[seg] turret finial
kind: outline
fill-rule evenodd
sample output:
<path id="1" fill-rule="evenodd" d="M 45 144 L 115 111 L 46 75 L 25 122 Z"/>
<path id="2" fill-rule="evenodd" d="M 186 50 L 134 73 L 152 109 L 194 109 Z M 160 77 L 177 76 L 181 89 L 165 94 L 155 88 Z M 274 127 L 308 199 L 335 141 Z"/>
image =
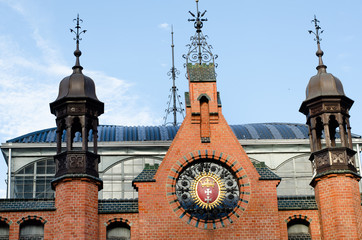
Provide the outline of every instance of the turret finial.
<path id="1" fill-rule="evenodd" d="M 199 64 L 212 62 L 217 66 L 214 61 L 218 56 L 211 53 L 212 46 L 206 42 L 207 35 L 203 35 L 202 30 L 201 30 L 203 26 L 203 22 L 208 21 L 208 18 L 203 18 L 207 11 L 205 10 L 202 14 L 199 10 L 198 4 L 199 0 L 196 0 L 196 12 L 195 14 L 189 11 L 190 15 L 194 18 L 188 19 L 189 22 L 194 22 L 194 26 L 196 29 L 195 35 L 190 37 L 191 43 L 186 46 L 189 47 L 188 53 L 183 55 L 186 60 L 186 65 L 189 63 L 197 63 Z"/>
<path id="2" fill-rule="evenodd" d="M 311 34 L 313 33 L 315 36 L 314 40 L 318 43 L 317 44 L 318 49 L 316 53 L 319 59 L 319 64 L 316 68 L 318 71 L 318 73 L 325 72 L 327 67 L 323 62 L 322 57 L 324 53 L 321 49 L 320 46 L 320 42 L 322 39 L 320 38 L 320 34 L 321 34 L 325 31 L 320 29 L 322 28 L 319 26 L 319 22 L 320 22 L 316 17 L 316 15 L 314 15 L 314 19 L 310 22 L 314 23 L 315 27 L 315 32 L 311 30 L 307 31 Z"/>
<path id="3" fill-rule="evenodd" d="M 75 37 L 72 39 L 76 41 L 76 49 L 74 52 L 74 54 L 76 58 L 76 62 L 74 68 L 73 66 L 73 70 L 79 69 L 82 70 L 83 68 L 80 64 L 79 57 L 80 57 L 82 53 L 79 49 L 79 41 L 83 39 L 79 37 L 81 34 L 86 32 L 88 30 L 83 30 L 81 31 L 80 23 L 84 22 L 83 21 L 83 20 L 79 18 L 79 14 L 77 14 L 77 18 L 72 20 L 75 22 L 76 22 L 76 27 L 75 25 L 74 30 L 72 29 L 70 29 L 70 33 L 71 32 L 75 34 Z"/>

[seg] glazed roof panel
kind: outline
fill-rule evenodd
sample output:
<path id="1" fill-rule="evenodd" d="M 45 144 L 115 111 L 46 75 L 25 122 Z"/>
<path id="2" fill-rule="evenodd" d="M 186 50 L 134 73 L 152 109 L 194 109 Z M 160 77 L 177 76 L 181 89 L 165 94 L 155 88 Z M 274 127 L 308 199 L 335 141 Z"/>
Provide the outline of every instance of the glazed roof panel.
<path id="1" fill-rule="evenodd" d="M 136 141 L 169 141 L 173 140 L 180 126 L 128 126 L 106 125 L 100 125 L 98 128 L 98 142 L 113 142 Z M 251 124 L 230 125 L 231 129 L 239 140 L 244 139 L 308 139 L 308 126 L 304 124 L 286 123 L 257 123 Z M 30 133 L 8 140 L 7 143 L 51 143 L 56 142 L 56 128 L 50 128 Z M 76 133 L 74 141 L 77 142 L 81 141 L 81 137 L 79 133 Z M 89 141 L 93 141 L 92 134 L 90 131 L 89 137 Z M 354 134 L 351 135 L 355 138 L 361 138 L 361 136 Z M 64 142 L 66 133 L 64 133 L 61 140 Z M 340 137 L 337 132 L 337 137 Z"/>

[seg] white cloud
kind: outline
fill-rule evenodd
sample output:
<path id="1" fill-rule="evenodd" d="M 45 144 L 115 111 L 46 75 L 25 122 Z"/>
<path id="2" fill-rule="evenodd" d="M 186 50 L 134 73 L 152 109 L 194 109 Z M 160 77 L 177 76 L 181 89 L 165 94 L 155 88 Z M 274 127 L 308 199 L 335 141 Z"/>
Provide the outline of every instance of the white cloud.
<path id="1" fill-rule="evenodd" d="M 170 29 L 170 25 L 167 23 L 162 23 L 158 25 L 159 28 L 166 29 L 166 30 Z"/>
<path id="2" fill-rule="evenodd" d="M 0 105 L 0 142 L 34 131 L 55 126 L 55 117 L 50 112 L 49 103 L 56 99 L 58 92 L 58 85 L 61 79 L 71 73 L 71 67 L 65 65 L 57 46 L 55 46 L 42 35 L 41 26 L 36 25 L 40 20 L 32 20 L 30 15 L 26 15 L 21 5 L 13 5 L 13 8 L 20 13 L 29 24 L 32 29 L 29 43 L 25 48 L 16 42 L 16 36 L 9 35 L 5 36 L 0 35 L 0 94 L 1 98 Z M 86 69 L 84 73 L 95 80 L 98 98 L 105 103 L 105 114 L 101 116 L 100 124 L 116 124 L 141 125 L 160 124 L 162 120 L 154 117 L 152 111 L 146 106 L 137 106 L 139 96 L 132 94 L 132 86 L 128 81 L 106 75 L 106 73 L 94 70 Z M 30 48 L 34 48 L 38 50 L 36 54 L 28 52 Z M 168 27 L 167 22 L 161 26 Z"/>

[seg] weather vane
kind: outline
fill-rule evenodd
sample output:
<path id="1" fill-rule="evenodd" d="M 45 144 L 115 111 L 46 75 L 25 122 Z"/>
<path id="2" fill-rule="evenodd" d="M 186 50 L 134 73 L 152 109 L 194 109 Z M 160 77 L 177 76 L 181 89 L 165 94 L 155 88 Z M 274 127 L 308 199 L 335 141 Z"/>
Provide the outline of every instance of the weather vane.
<path id="1" fill-rule="evenodd" d="M 315 36 L 314 40 L 318 43 L 317 44 L 318 49 L 316 53 L 319 59 L 319 65 L 317 66 L 317 70 L 325 72 L 327 67 L 325 66 L 323 62 L 322 57 L 324 53 L 321 49 L 320 46 L 320 42 L 322 39 L 320 38 L 320 34 L 322 34 L 324 30 L 321 30 L 321 26 L 320 28 L 319 23 L 320 22 L 316 17 L 314 14 L 314 19 L 310 22 L 314 23 L 315 27 L 315 32 L 314 32 L 311 30 L 307 31 L 311 34 L 313 33 Z"/>
<path id="2" fill-rule="evenodd" d="M 188 49 L 188 53 L 183 55 L 186 60 L 185 67 L 189 63 L 197 63 L 199 64 L 212 62 L 217 68 L 217 64 L 213 63 L 218 56 L 213 54 L 211 50 L 212 50 L 212 46 L 207 43 L 206 39 L 209 36 L 203 34 L 201 30 L 203 26 L 203 22 L 208 21 L 207 18 L 203 18 L 207 11 L 205 10 L 202 14 L 199 10 L 198 5 L 199 0 L 196 0 L 196 15 L 189 10 L 190 15 L 194 18 L 187 20 L 190 22 L 194 22 L 194 26 L 196 29 L 195 35 L 190 37 L 191 43 L 187 45 Z"/>
<path id="3" fill-rule="evenodd" d="M 84 22 L 83 21 L 83 20 L 79 18 L 79 14 L 77 14 L 77 18 L 72 20 L 75 22 L 76 22 L 76 26 L 73 28 L 76 30 L 70 29 L 70 32 L 75 34 L 75 37 L 72 39 L 76 41 L 76 51 L 75 49 L 74 54 L 76 57 L 76 63 L 73 69 L 76 68 L 82 68 L 80 65 L 79 58 L 81 55 L 82 54 L 80 50 L 79 49 L 79 41 L 83 39 L 79 37 L 81 34 L 86 33 L 87 30 L 83 30 L 81 31 L 80 23 Z"/>

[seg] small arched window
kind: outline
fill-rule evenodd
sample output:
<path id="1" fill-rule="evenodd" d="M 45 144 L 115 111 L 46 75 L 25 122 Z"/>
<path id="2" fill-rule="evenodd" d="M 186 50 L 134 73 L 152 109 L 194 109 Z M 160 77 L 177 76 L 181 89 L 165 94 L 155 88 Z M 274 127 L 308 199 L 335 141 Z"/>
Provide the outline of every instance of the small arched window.
<path id="1" fill-rule="evenodd" d="M 129 225 L 125 223 L 121 222 L 114 222 L 107 226 L 107 240 L 130 240 L 131 238 L 131 233 Z"/>
<path id="2" fill-rule="evenodd" d="M 311 240 L 311 238 L 309 226 L 309 222 L 301 219 L 294 219 L 288 223 L 288 240 Z"/>
<path id="3" fill-rule="evenodd" d="M 0 221 L 0 240 L 8 240 L 9 238 L 9 226 L 6 222 L 2 221 Z"/>
<path id="4" fill-rule="evenodd" d="M 20 224 L 20 240 L 43 240 L 44 238 L 44 226 L 42 222 L 38 220 L 28 220 Z"/>

